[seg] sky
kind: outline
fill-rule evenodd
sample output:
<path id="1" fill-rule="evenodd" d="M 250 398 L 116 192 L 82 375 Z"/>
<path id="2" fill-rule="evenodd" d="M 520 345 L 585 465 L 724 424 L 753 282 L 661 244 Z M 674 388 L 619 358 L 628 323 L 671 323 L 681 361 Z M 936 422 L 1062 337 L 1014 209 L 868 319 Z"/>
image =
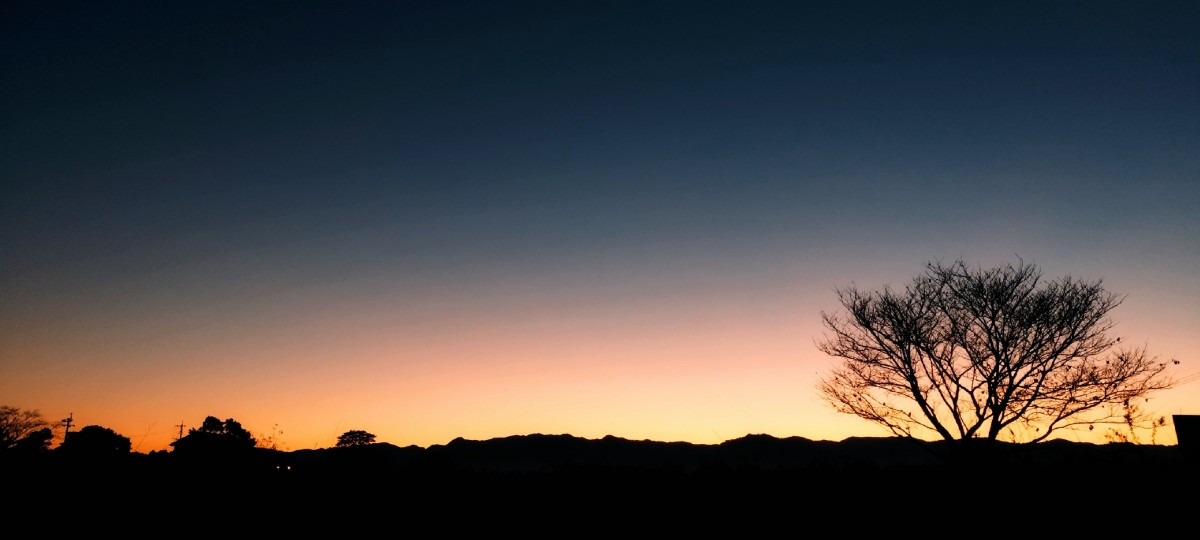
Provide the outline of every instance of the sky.
<path id="1" fill-rule="evenodd" d="M 993 266 L 1024 260 L 1052 276 L 1097 280 L 1126 299 L 1112 314 L 1116 334 L 1179 364 L 1184 384 L 1152 396 L 1146 408 L 1165 416 L 1200 412 L 1200 67 L 1200 2 L 677 2 L 563 2 L 5 2 L 0 12 L 0 403 L 124 434 L 138 453 L 159 450 L 209 416 L 235 421 L 288 450 L 331 447 L 345 431 L 362 429 L 401 447 L 537 433 L 713 444 L 751 434 L 830 440 L 889 433 L 821 401 L 815 385 L 837 362 L 819 351 L 821 311 L 838 311 L 836 287 L 903 285 L 935 259 Z M 1174 445 L 1174 431 L 1165 429 L 1153 441 Z"/>

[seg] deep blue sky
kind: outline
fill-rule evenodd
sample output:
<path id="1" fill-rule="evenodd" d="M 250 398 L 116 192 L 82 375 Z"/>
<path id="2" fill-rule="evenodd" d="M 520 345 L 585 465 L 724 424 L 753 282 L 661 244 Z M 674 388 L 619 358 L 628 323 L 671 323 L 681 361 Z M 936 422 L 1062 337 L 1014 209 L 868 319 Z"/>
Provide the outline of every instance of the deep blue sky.
<path id="1" fill-rule="evenodd" d="M 540 293 L 565 302 L 663 302 L 714 286 L 746 285 L 749 305 L 771 298 L 796 302 L 796 315 L 807 323 L 830 305 L 833 285 L 905 281 L 929 259 L 967 257 L 988 265 L 1025 257 L 1058 272 L 1113 280 L 1119 291 L 1162 307 L 1178 325 L 1198 321 L 1200 255 L 1200 3 L 1195 2 L 19 2 L 0 6 L 0 182 L 1 367 L 7 372 L 57 333 L 103 335 L 105 346 L 123 342 L 122 329 L 139 327 L 130 342 L 206 324 L 214 340 L 228 339 L 226 324 L 336 300 L 350 314 L 358 301 L 384 296 L 409 303 L 417 319 L 428 296 L 447 295 L 470 310 L 528 308 L 499 298 Z M 813 289 L 779 296 L 780 278 Z"/>
<path id="2" fill-rule="evenodd" d="M 395 232 L 395 249 L 421 249 L 431 234 L 457 241 L 515 242 L 512 251 L 581 249 L 580 242 L 672 241 L 695 234 L 731 236 L 742 242 L 824 228 L 874 226 L 883 211 L 893 220 L 959 227 L 1028 205 L 1060 205 L 1052 214 L 1072 223 L 1152 205 L 1172 219 L 1172 189 L 1195 198 L 1197 123 L 1197 5 L 1193 2 L 868 3 L 738 2 L 283 2 L 21 4 L 4 8 L 4 247 L 20 274 L 117 249 L 218 251 L 291 237 L 382 226 Z"/>

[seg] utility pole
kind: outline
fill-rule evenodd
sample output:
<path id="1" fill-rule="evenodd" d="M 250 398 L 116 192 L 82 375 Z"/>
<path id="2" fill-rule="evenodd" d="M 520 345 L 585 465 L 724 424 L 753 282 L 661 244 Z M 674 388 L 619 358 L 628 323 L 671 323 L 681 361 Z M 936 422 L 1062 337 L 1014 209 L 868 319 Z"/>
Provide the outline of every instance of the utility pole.
<path id="1" fill-rule="evenodd" d="M 183 434 L 183 429 L 186 427 L 181 420 L 181 423 L 173 427 L 178 427 L 179 429 L 179 434 L 177 438 L 177 440 L 182 438 Z"/>
<path id="2" fill-rule="evenodd" d="M 65 428 L 63 439 L 65 443 L 70 432 L 71 427 L 73 424 L 73 412 L 68 414 L 70 415 L 61 421 Z"/>

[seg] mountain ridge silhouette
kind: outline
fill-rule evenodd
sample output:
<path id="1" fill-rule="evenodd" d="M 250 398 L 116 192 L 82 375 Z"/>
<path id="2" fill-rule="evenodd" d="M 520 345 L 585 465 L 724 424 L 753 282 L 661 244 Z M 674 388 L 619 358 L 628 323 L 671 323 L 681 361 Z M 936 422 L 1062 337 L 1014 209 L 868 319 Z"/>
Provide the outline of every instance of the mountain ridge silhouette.
<path id="1" fill-rule="evenodd" d="M 713 444 L 630 439 L 608 435 L 595 440 L 567 434 L 532 433 L 477 440 L 458 437 L 445 444 L 422 447 L 414 445 L 400 446 L 384 442 L 355 446 L 277 452 L 278 457 L 298 469 L 374 465 L 383 469 L 410 468 L 437 464 L 443 470 L 497 474 L 552 474 L 587 468 L 691 474 L 712 470 L 743 471 L 844 471 L 857 469 L 934 468 L 952 464 L 947 441 L 925 441 L 895 437 L 850 437 L 840 441 L 816 440 L 798 436 L 780 437 L 764 434 L 751 434 Z M 976 441 L 968 444 L 987 447 L 990 465 L 1075 467 L 1106 464 L 1179 466 L 1194 463 L 1194 456 L 1177 445 L 1143 445 L 1116 442 L 1100 444 L 1059 440 L 1030 444 Z"/>

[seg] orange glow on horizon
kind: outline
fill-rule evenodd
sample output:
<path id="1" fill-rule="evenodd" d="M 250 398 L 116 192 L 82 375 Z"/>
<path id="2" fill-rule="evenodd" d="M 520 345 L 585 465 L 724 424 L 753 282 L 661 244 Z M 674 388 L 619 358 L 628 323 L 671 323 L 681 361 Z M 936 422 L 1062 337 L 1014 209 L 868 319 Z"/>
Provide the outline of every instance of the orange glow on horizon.
<path id="1" fill-rule="evenodd" d="M 832 361 L 816 351 L 812 341 L 821 333 L 811 313 L 797 316 L 790 297 L 737 303 L 729 294 L 680 299 L 673 309 L 626 309 L 620 302 L 573 308 L 554 303 L 529 306 L 519 318 L 482 310 L 448 311 L 419 323 L 374 311 L 361 316 L 337 309 L 292 319 L 289 327 L 244 328 L 217 341 L 202 332 L 135 341 L 46 340 L 33 338 L 6 346 L 5 355 L 32 360 L 26 368 L 5 377 L 2 390 L 14 406 L 36 409 L 52 420 L 74 413 L 77 428 L 96 423 L 129 437 L 136 452 L 167 450 L 179 431 L 178 424 L 195 427 L 208 415 L 238 420 L 259 439 L 273 438 L 286 450 L 330 447 L 343 432 L 358 428 L 376 434 L 378 442 L 426 447 L 458 438 L 481 439 L 535 433 L 572 435 L 587 438 L 616 437 L 713 444 L 755 433 L 833 441 L 855 436 L 889 436 L 882 428 L 834 410 L 816 398 L 815 383 Z M 1153 398 L 1153 409 L 1167 416 L 1200 410 L 1193 381 Z M 1091 433 L 1063 432 L 1061 438 L 1104 443 L 1103 427 Z M 1157 444 L 1175 444 L 1170 427 L 1154 435 Z M 1188 336 L 1175 341 L 1177 357 L 1187 357 Z M 88 369 L 82 358 L 106 367 Z"/>

